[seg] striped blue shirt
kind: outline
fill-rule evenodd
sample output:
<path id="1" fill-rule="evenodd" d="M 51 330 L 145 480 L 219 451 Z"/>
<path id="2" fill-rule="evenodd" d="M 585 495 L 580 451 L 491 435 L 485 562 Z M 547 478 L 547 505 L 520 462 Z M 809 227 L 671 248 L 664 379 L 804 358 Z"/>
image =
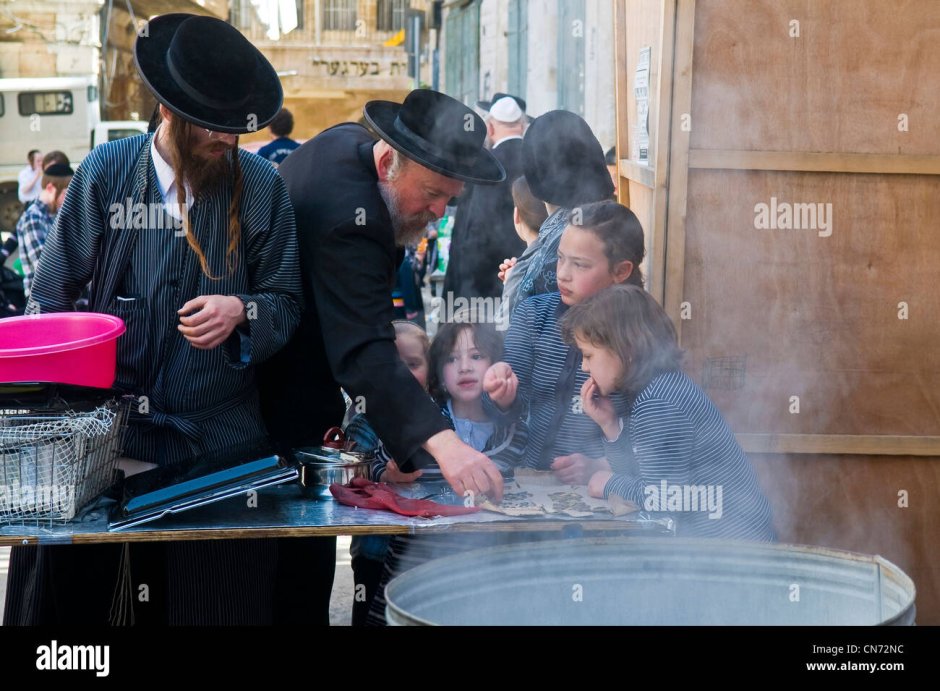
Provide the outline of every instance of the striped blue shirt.
<path id="1" fill-rule="evenodd" d="M 566 208 L 559 208 L 545 220 L 539 230 L 538 247 L 527 263 L 513 299 L 516 303 L 510 306 L 512 309 L 528 297 L 557 291 L 557 256 L 561 238 L 568 223 L 568 217 L 571 210 Z"/>
<path id="2" fill-rule="evenodd" d="M 650 511 L 667 511 L 677 520 L 677 535 L 767 541 L 775 539 L 769 503 L 762 493 L 749 461 L 717 408 L 697 385 L 681 371 L 660 373 L 636 396 L 620 437 L 608 444 L 607 456 L 615 473 L 605 486 L 605 496 L 617 494 Z"/>
<path id="3" fill-rule="evenodd" d="M 582 409 L 580 391 L 588 375 L 581 370 L 581 357 L 579 352 L 566 344 L 562 338 L 558 323 L 559 316 L 565 309 L 558 292 L 537 295 L 520 303 L 513 314 L 504 344 L 504 360 L 511 366 L 519 381 L 515 404 L 505 413 L 505 419 L 528 419 L 528 437 L 521 466 L 547 470 L 555 457 L 579 453 L 593 459 L 604 457 L 607 450 L 601 430 Z M 562 389 L 567 359 L 574 370 L 573 383 Z M 484 395 L 485 410 L 491 416 L 500 419 L 498 408 Z M 547 437 L 558 419 L 557 434 L 550 450 L 544 448 Z M 617 411 L 626 412 L 626 402 L 622 396 L 614 395 L 614 404 Z"/>
<path id="4" fill-rule="evenodd" d="M 186 239 L 166 217 L 150 152 L 150 135 L 141 135 L 101 145 L 88 155 L 77 170 L 46 245 L 32 288 L 30 309 L 46 312 L 70 311 L 81 290 L 91 281 L 92 309 L 122 317 L 128 329 L 118 342 L 116 386 L 142 398 L 125 440 L 125 455 L 165 465 L 189 456 L 252 442 L 266 436 L 258 405 L 254 367 L 284 346 L 298 324 L 302 299 L 293 211 L 284 183 L 267 161 L 239 149 L 238 153 L 244 183 L 240 206 L 241 236 L 236 269 L 229 275 L 226 266 L 228 209 L 233 189 L 229 182 L 210 196 L 197 197 L 190 211 L 191 226 L 205 254 L 215 280 L 204 275 Z M 200 295 L 237 295 L 245 304 L 248 324 L 238 327 L 224 344 L 209 351 L 194 348 L 177 329 L 179 307 Z"/>

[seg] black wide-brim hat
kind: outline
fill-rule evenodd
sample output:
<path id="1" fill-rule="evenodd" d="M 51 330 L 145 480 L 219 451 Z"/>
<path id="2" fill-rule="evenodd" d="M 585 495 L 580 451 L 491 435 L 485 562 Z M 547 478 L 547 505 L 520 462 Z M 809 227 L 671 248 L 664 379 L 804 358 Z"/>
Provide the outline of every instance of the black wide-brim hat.
<path id="1" fill-rule="evenodd" d="M 606 163 L 604 151 L 587 122 L 577 115 L 568 111 L 555 110 L 538 117 L 528 129 L 523 140 L 522 155 L 524 175 L 531 191 L 538 199 L 563 208 L 573 208 L 581 205 L 611 199 L 614 189 Z"/>
<path id="2" fill-rule="evenodd" d="M 455 99 L 430 89 L 417 89 L 409 93 L 402 104 L 386 101 L 369 101 L 364 108 L 364 118 L 378 135 L 399 152 L 423 166 L 448 177 L 476 184 L 495 184 L 506 180 L 506 173 L 501 164 L 484 145 L 487 130 L 484 122 L 474 111 Z"/>
<path id="3" fill-rule="evenodd" d="M 268 125 L 282 107 L 283 93 L 279 78 L 269 62 L 237 29 L 217 18 L 181 13 L 160 15 L 149 21 L 135 42 L 134 53 L 135 62 L 142 79 L 153 92 L 157 100 L 178 116 L 194 124 L 217 132 L 241 134 L 259 130 Z"/>

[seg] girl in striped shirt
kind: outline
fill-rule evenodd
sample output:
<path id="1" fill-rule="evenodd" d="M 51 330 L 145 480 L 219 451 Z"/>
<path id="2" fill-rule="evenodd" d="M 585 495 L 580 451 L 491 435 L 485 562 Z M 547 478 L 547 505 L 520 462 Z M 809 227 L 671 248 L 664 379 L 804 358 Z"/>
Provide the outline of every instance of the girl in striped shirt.
<path id="1" fill-rule="evenodd" d="M 514 310 L 503 353 L 504 361 L 494 364 L 483 379 L 489 413 L 513 420 L 528 420 L 529 437 L 522 466 L 544 470 L 553 470 L 561 481 L 568 484 L 585 484 L 597 470 L 609 470 L 603 438 L 595 423 L 582 410 L 579 393 L 588 376 L 579 370 L 580 354 L 576 348 L 564 342 L 559 329 L 559 320 L 569 308 L 610 286 L 625 283 L 643 286 L 639 266 L 644 254 L 643 231 L 638 219 L 629 209 L 613 201 L 603 201 L 572 209 L 558 248 L 557 274 L 558 292 L 542 294 L 526 299 Z M 615 396 L 614 402 L 625 413 L 627 402 Z"/>
<path id="2" fill-rule="evenodd" d="M 681 355 L 673 324 L 649 293 L 636 286 L 614 286 L 572 307 L 561 323 L 564 339 L 582 352 L 582 370 L 590 376 L 581 387 L 583 409 L 602 431 L 612 469 L 598 469 L 588 481 L 589 493 L 598 498 L 617 494 L 648 511 L 670 512 L 677 521 L 677 535 L 773 541 L 770 505 L 762 494 L 751 465 L 718 410 L 701 389 L 680 369 Z M 619 392 L 631 402 L 627 419 L 617 411 L 610 397 Z"/>

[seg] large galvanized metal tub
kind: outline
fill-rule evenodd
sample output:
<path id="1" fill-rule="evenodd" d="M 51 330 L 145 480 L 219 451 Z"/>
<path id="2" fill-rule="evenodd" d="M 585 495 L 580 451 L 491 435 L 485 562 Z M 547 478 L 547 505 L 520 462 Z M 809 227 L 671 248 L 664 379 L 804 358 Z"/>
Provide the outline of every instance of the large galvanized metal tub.
<path id="1" fill-rule="evenodd" d="M 594 538 L 519 544 L 473 551 L 432 561 L 396 577 L 387 587 L 387 619 L 391 625 L 876 625 L 913 625 L 915 614 L 915 587 L 910 578 L 894 565 L 881 557 L 807 546 L 701 540 L 626 538 Z"/>

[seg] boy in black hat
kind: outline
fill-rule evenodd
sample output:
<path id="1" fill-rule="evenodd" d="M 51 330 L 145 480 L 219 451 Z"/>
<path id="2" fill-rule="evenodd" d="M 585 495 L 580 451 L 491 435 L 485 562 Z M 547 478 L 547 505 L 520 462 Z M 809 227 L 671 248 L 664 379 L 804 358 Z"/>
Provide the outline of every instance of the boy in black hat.
<path id="1" fill-rule="evenodd" d="M 506 179 L 502 166 L 483 146 L 487 128 L 477 114 L 456 100 L 429 89 L 413 90 L 402 104 L 374 100 L 364 107 L 365 118 L 381 138 L 379 142 L 361 125 L 348 123 L 328 129 L 293 152 L 280 167 L 296 211 L 306 307 L 300 327 L 288 346 L 266 365 L 262 383 L 266 422 L 282 448 L 321 443 L 322 432 L 342 420 L 346 409 L 339 387 L 364 405 L 370 421 L 392 455 L 406 471 L 426 465 L 432 455 L 456 492 L 501 497 L 502 481 L 496 466 L 485 456 L 461 442 L 397 354 L 393 325 L 394 313 L 391 295 L 404 247 L 424 233 L 427 224 L 442 216 L 447 201 L 461 192 L 464 182 L 494 184 Z"/>
<path id="2" fill-rule="evenodd" d="M 170 13 L 151 20 L 134 47 L 139 73 L 159 101 L 162 123 L 155 132 L 96 146 L 77 170 L 34 279 L 29 307 L 42 312 L 70 311 L 82 288 L 91 282 L 90 310 L 121 316 L 128 330 L 118 342 L 116 387 L 147 400 L 147 408 L 135 410 L 123 442 L 124 456 L 161 466 L 174 465 L 237 445 L 247 447 L 264 439 L 254 368 L 284 345 L 298 323 L 301 297 L 293 214 L 284 184 L 267 161 L 237 149 L 237 135 L 266 126 L 282 106 L 281 85 L 271 65 L 238 31 L 219 19 Z M 13 554 L 4 623 L 108 624 L 113 623 L 195 624 L 271 624 L 278 576 L 276 540 L 212 540 L 201 542 L 19 548 Z M 149 599 L 137 598 L 139 585 L 147 584 Z"/>

